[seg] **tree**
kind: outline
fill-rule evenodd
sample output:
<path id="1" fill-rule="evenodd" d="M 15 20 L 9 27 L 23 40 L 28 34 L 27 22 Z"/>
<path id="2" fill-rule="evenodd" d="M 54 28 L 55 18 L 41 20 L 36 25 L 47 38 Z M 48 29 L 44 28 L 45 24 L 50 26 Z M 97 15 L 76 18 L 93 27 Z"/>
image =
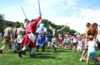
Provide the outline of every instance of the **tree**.
<path id="1" fill-rule="evenodd" d="M 25 19 L 24 22 L 29 22 L 27 23 L 31 22 L 27 19 Z"/>
<path id="2" fill-rule="evenodd" d="M 73 36 L 76 31 L 74 30 L 73 30 L 70 30 L 70 32 Z"/>
<path id="3" fill-rule="evenodd" d="M 21 25 L 21 23 L 17 21 L 15 25 L 15 27 L 19 28 Z"/>
<path id="4" fill-rule="evenodd" d="M 4 23 L 4 19 L 3 15 L 0 14 L 0 32 L 4 32 L 3 31 L 6 26 Z"/>
<path id="5" fill-rule="evenodd" d="M 2 16 L 0 13 L 0 20 L 4 20 L 3 14 Z"/>

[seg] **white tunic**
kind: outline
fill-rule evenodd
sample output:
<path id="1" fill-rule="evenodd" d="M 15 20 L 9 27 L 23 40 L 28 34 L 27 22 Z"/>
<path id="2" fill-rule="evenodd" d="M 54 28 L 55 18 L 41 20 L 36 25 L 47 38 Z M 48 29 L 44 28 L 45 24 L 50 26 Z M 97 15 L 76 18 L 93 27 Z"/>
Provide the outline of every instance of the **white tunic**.
<path id="1" fill-rule="evenodd" d="M 21 43 L 24 37 L 25 29 L 21 27 L 17 29 L 17 36 L 18 34 L 17 38 L 17 42 L 20 43 Z"/>
<path id="2" fill-rule="evenodd" d="M 12 28 L 11 27 L 7 27 L 4 31 L 4 36 L 12 36 Z"/>
<path id="3" fill-rule="evenodd" d="M 91 50 L 95 50 L 95 42 L 93 41 L 89 41 L 88 44 L 88 52 L 93 51 Z"/>

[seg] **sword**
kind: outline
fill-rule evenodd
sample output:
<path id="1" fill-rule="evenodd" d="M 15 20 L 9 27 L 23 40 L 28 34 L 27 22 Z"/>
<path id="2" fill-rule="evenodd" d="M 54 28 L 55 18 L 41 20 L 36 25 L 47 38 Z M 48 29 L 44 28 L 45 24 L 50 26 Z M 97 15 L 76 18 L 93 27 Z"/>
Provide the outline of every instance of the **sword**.
<path id="1" fill-rule="evenodd" d="M 25 19 L 27 19 L 26 15 L 22 6 L 21 7 L 22 11 L 24 15 Z"/>
<path id="2" fill-rule="evenodd" d="M 41 14 L 40 2 L 39 0 L 38 0 L 38 4 L 39 10 L 39 14 Z"/>

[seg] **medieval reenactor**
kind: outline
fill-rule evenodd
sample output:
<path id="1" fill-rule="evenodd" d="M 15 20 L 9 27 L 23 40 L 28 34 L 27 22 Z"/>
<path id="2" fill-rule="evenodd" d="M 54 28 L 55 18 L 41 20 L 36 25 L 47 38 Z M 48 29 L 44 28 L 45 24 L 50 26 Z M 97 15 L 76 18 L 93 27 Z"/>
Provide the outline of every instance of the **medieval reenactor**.
<path id="1" fill-rule="evenodd" d="M 32 34 L 34 35 L 35 38 L 36 36 L 35 32 L 36 34 L 37 24 L 38 24 L 40 19 L 41 19 L 41 15 L 36 19 L 32 20 L 27 26 L 25 30 L 26 35 L 24 35 L 24 38 L 22 42 L 21 41 L 21 45 L 23 45 L 23 47 L 19 53 L 19 57 L 22 57 L 22 53 L 23 55 L 24 53 L 28 46 L 29 48 L 29 46 L 32 47 L 30 55 L 30 57 L 33 57 L 34 55 L 36 44 L 36 38 L 34 42 L 33 43 L 31 39 L 30 41 L 29 35 Z"/>

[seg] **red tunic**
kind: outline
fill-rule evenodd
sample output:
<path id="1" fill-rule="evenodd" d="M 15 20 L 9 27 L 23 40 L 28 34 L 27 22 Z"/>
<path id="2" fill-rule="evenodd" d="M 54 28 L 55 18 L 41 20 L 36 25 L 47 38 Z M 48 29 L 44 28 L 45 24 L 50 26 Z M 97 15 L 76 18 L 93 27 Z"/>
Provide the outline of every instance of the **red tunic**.
<path id="1" fill-rule="evenodd" d="M 29 32 L 30 34 L 32 30 L 32 32 L 35 36 L 36 28 L 36 27 L 40 19 L 40 17 L 38 17 L 36 21 L 30 22 L 27 26 L 25 30 L 26 34 L 25 36 L 24 34 L 24 38 L 22 42 L 21 41 L 21 45 L 26 46 L 24 45 L 29 46 L 30 45 L 34 47 L 35 45 L 36 47 L 36 39 L 34 43 L 32 43 L 30 39 L 29 39 L 27 35 Z M 30 31 L 30 29 L 31 29 L 31 30 Z"/>
<path id="2" fill-rule="evenodd" d="M 63 42 L 62 37 L 59 37 L 59 45 L 62 45 Z"/>

